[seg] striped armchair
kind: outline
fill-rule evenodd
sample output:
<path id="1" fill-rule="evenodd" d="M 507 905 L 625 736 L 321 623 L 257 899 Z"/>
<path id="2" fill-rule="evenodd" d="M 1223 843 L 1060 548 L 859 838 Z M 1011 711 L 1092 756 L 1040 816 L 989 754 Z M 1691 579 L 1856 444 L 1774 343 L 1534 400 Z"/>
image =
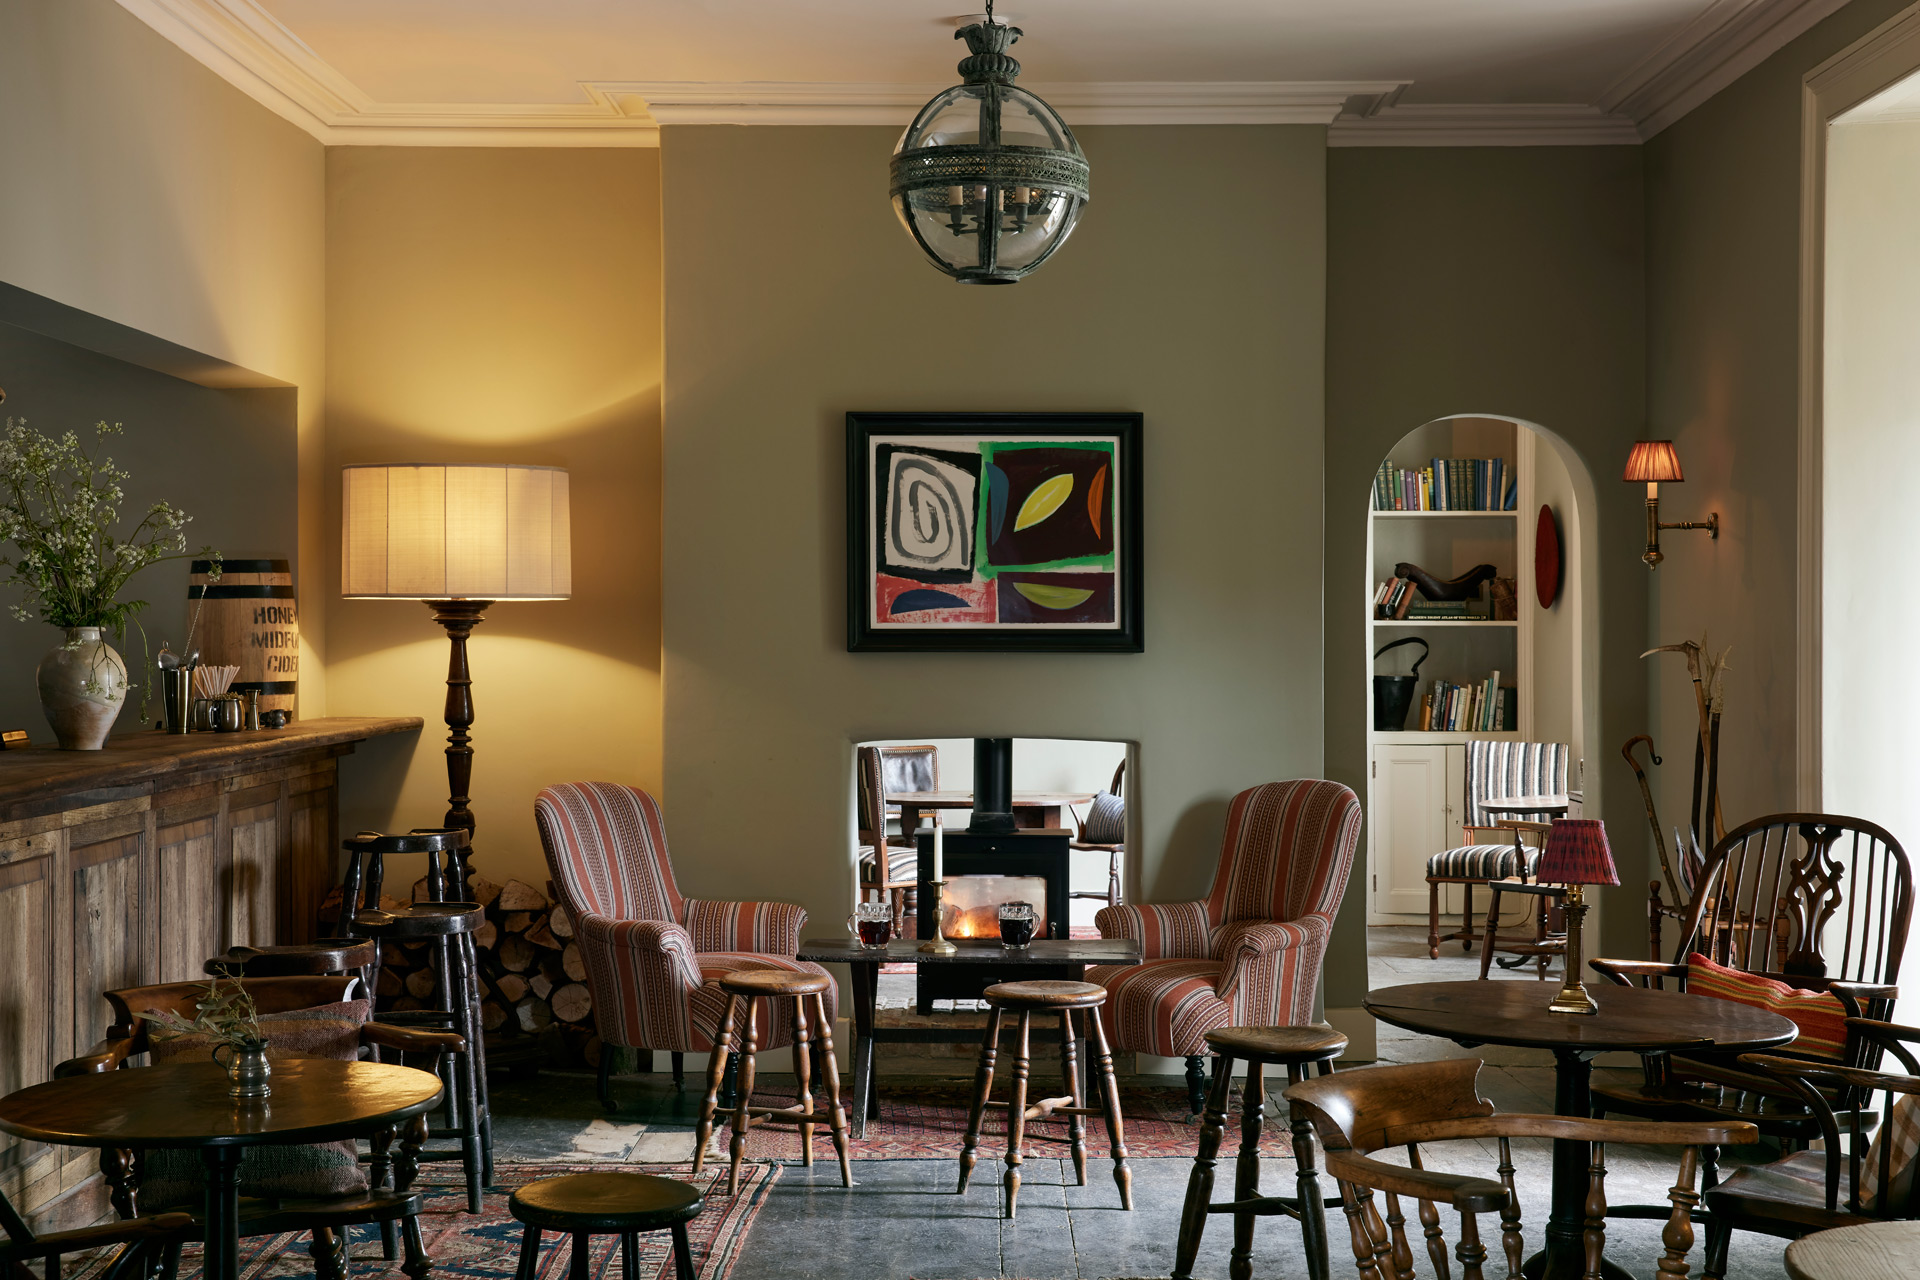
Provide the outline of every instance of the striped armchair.
<path id="1" fill-rule="evenodd" d="M 600 1096 L 608 1111 L 616 1110 L 610 1087 L 610 1046 L 671 1052 L 676 1086 L 683 1082 L 683 1052 L 710 1052 L 725 1000 L 716 983 L 721 974 L 742 969 L 775 969 L 825 974 L 819 966 L 793 959 L 807 915 L 801 907 L 785 903 L 711 901 L 683 898 L 675 883 L 657 802 L 642 790 L 609 783 L 572 783 L 546 788 L 536 798 L 536 821 L 550 872 L 585 963 L 597 1032 L 601 1039 Z M 792 1043 L 790 1002 L 768 1001 L 769 1024 L 759 1031 L 760 1048 L 769 1049 Z M 829 985 L 826 996 L 829 1019 L 835 1015 L 836 988 Z"/>
<path id="2" fill-rule="evenodd" d="M 1107 907 L 1095 917 L 1103 937 L 1140 939 L 1146 960 L 1137 966 L 1097 966 L 1087 970 L 1087 980 L 1106 987 L 1110 1022 L 1118 1048 L 1186 1059 L 1191 1109 L 1201 1109 L 1207 1032 L 1223 1026 L 1284 1026 L 1310 1023 L 1332 922 L 1346 888 L 1361 827 L 1361 805 L 1351 789 L 1331 781 L 1301 780 L 1264 784 L 1236 795 L 1230 805 L 1220 859 L 1209 896 L 1202 902 Z"/>

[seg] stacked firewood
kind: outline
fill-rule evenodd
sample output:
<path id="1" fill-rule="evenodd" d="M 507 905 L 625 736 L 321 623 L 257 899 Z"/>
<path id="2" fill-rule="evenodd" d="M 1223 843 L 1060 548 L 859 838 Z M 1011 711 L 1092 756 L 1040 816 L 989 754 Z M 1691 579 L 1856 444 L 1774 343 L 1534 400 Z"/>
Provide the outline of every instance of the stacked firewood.
<path id="1" fill-rule="evenodd" d="M 485 909 L 485 921 L 474 933 L 482 1022 L 491 1051 L 524 1047 L 537 1050 L 536 1059 L 554 1065 L 598 1065 L 600 1043 L 593 1026 L 591 996 L 585 983 L 586 969 L 566 913 L 538 889 L 515 878 L 497 885 L 476 872 L 469 880 L 471 897 Z M 430 1008 L 435 1001 L 432 943 L 420 942 L 385 946 L 375 996 L 379 1011 Z M 338 889 L 322 905 L 323 926 L 338 912 Z M 413 901 L 427 900 L 425 879 L 412 886 Z M 383 897 L 382 907 L 397 908 L 402 904 Z"/>

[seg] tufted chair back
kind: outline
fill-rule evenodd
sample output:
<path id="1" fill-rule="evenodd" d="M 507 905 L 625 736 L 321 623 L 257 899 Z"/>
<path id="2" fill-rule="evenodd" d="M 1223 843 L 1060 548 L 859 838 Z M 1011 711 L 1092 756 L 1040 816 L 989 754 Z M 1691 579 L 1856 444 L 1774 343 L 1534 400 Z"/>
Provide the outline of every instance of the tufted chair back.
<path id="1" fill-rule="evenodd" d="M 681 923 L 685 906 L 674 879 L 657 802 L 649 793 L 612 783 L 568 783 L 545 788 L 536 798 L 536 819 L 558 891 L 571 916 L 600 915 L 623 919 Z"/>
<path id="2" fill-rule="evenodd" d="M 1360 833 L 1362 810 L 1355 794 L 1343 784 L 1324 780 L 1299 780 L 1264 784 L 1239 793 L 1231 802 L 1219 864 L 1206 907 L 1213 927 L 1244 920 L 1294 921 L 1315 914 L 1332 917 L 1344 893 Z"/>

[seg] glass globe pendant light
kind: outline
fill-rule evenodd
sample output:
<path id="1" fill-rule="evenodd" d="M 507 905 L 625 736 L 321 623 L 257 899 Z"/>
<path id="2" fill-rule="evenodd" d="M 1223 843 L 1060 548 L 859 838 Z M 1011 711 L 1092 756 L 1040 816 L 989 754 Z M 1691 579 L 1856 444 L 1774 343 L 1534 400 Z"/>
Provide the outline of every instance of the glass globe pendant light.
<path id="1" fill-rule="evenodd" d="M 890 168 L 892 203 L 902 223 L 938 269 L 967 284 L 1014 284 L 1053 254 L 1071 233 L 1089 196 L 1089 166 L 1067 124 L 1038 96 L 1012 85 L 1021 65 L 1005 51 L 1022 35 L 1021 30 L 993 20 L 990 0 L 985 20 L 956 31 L 972 53 L 957 65 L 964 82 L 942 92 L 921 109 L 896 146 Z"/>

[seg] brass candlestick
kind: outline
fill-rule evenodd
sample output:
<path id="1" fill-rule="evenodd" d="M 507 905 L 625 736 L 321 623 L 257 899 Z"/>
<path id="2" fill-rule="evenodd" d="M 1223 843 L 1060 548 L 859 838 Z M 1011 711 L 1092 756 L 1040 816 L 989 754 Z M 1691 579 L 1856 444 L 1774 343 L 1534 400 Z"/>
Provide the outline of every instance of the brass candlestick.
<path id="1" fill-rule="evenodd" d="M 1584 987 L 1580 975 L 1583 967 L 1582 926 L 1588 907 L 1584 900 L 1584 887 L 1578 883 L 1569 885 L 1563 906 L 1567 940 L 1562 991 L 1548 1004 L 1549 1011 L 1563 1014 L 1590 1015 L 1597 1014 L 1598 1006 Z"/>
<path id="2" fill-rule="evenodd" d="M 948 955 L 957 953 L 958 948 L 954 943 L 944 938 L 942 928 L 942 912 L 940 904 L 940 891 L 944 884 L 945 880 L 930 880 L 925 883 L 927 888 L 933 892 L 935 899 L 934 926 L 934 936 L 920 944 L 916 951 L 926 954 Z"/>

